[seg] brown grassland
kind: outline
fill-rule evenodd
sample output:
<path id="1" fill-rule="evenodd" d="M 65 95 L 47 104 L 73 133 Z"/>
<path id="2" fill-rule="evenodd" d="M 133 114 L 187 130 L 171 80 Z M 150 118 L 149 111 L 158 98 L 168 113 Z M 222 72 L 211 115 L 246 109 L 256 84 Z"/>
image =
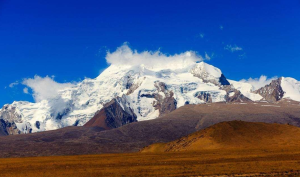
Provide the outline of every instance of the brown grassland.
<path id="1" fill-rule="evenodd" d="M 23 177 L 27 176 L 46 177 L 65 177 L 69 176 L 73 177 L 124 176 L 204 176 L 220 175 L 235 176 L 299 176 L 300 172 L 300 128 L 289 125 L 257 123 L 238 121 L 230 121 L 217 124 L 189 135 L 168 143 L 164 143 L 154 144 L 144 148 L 141 152 L 135 153 L 70 156 L 33 157 L 21 158 L 4 158 L 0 159 L 0 177 Z"/>
<path id="2" fill-rule="evenodd" d="M 35 177 L 85 177 L 108 176 L 186 176 L 217 175 L 247 174 L 252 175 L 266 174 L 280 176 L 298 176 L 300 168 L 300 149 L 288 149 L 284 150 L 280 149 L 266 150 L 249 150 L 234 149 L 225 151 L 215 150 L 209 150 L 194 152 L 155 153 L 142 153 L 120 154 L 91 155 L 75 156 L 31 157 L 33 158 L 6 158 L 0 159 L 0 165 L 1 177 L 26 177 L 30 176 Z M 285 171 L 289 173 L 284 175 Z"/>

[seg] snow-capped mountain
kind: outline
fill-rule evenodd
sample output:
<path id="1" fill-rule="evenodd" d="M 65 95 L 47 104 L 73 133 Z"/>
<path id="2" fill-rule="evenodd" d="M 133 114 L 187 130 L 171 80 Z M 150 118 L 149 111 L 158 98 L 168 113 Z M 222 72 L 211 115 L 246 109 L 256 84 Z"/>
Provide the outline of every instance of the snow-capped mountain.
<path id="1" fill-rule="evenodd" d="M 267 86 L 256 92 L 251 84 L 229 80 L 222 74 L 221 70 L 204 62 L 198 63 L 191 63 L 169 68 L 168 65 L 165 69 L 141 65 L 134 66 L 130 65 L 111 65 L 95 79 L 86 79 L 81 82 L 67 88 L 60 90 L 57 97 L 35 103 L 21 101 L 6 105 L 0 110 L 0 119 L 15 123 L 18 130 L 23 133 L 37 132 L 56 129 L 68 126 L 82 126 L 92 118 L 105 104 L 118 97 L 122 98 L 115 101 L 122 100 L 119 104 L 125 109 L 125 107 L 133 111 L 139 121 L 147 120 L 156 118 L 186 104 L 197 104 L 213 102 L 227 102 L 258 101 L 264 99 L 268 100 L 266 95 L 273 94 L 272 89 L 278 91 L 280 87 Z M 300 102 L 300 83 L 294 79 L 290 78 L 280 78 L 279 85 L 283 92 L 279 99 L 284 98 L 289 98 Z"/>

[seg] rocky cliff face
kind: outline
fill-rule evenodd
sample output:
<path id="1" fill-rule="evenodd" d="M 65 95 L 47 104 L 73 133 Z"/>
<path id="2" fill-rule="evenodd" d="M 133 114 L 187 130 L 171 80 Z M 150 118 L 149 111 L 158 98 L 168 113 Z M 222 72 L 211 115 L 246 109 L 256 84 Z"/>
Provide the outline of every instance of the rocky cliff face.
<path id="1" fill-rule="evenodd" d="M 6 125 L 4 120 L 2 119 L 0 119 L 0 136 L 4 136 L 9 134 L 8 133 L 6 129 Z"/>
<path id="2" fill-rule="evenodd" d="M 228 103 L 235 102 L 251 102 L 253 101 L 241 93 L 242 92 L 236 89 L 231 85 L 224 85 L 226 86 L 222 86 L 221 89 L 225 90 L 227 94 L 226 97 L 226 102 L 230 102 Z"/>
<path id="3" fill-rule="evenodd" d="M 204 91 L 198 91 L 200 92 L 196 92 L 194 96 L 199 99 L 205 102 L 206 103 L 212 103 L 212 94 L 211 96 L 212 93 Z"/>
<path id="4" fill-rule="evenodd" d="M 245 96 L 239 91 L 237 90 L 235 90 L 229 93 L 228 94 L 226 101 L 229 102 L 252 102 L 252 100 L 251 100 Z"/>
<path id="5" fill-rule="evenodd" d="M 137 121 L 137 117 L 133 111 L 128 104 L 128 101 L 126 100 L 126 96 L 122 96 L 124 97 L 118 97 L 106 104 L 104 106 L 101 110 L 97 112 L 93 118 L 84 125 L 84 126 L 89 127 L 95 127 L 95 126 L 104 128 L 105 129 L 110 129 L 117 128 L 130 123 L 135 122 Z"/>
<path id="6" fill-rule="evenodd" d="M 284 95 L 284 92 L 281 86 L 282 77 L 278 79 L 274 80 L 269 84 L 253 92 L 259 94 L 267 101 L 270 102 L 274 102 L 278 101 L 282 99 Z"/>
<path id="7" fill-rule="evenodd" d="M 21 116 L 16 112 L 16 108 L 10 105 L 4 105 L 2 109 L 0 111 L 0 131 L 1 131 L 3 135 L 10 135 L 21 134 L 22 132 L 17 127 L 16 123 L 21 123 L 22 121 Z M 29 131 L 23 133 L 25 133 L 31 133 L 31 129 L 29 127 L 28 130 Z"/>
<path id="8" fill-rule="evenodd" d="M 176 109 L 177 107 L 177 102 L 175 98 L 174 99 L 174 94 L 173 92 L 168 90 L 165 84 L 166 83 L 160 82 L 156 82 L 155 85 L 156 89 L 157 87 L 158 93 L 153 94 L 156 101 L 154 101 L 153 105 L 155 108 L 155 109 L 159 110 L 159 115 L 161 116 L 170 112 Z"/>

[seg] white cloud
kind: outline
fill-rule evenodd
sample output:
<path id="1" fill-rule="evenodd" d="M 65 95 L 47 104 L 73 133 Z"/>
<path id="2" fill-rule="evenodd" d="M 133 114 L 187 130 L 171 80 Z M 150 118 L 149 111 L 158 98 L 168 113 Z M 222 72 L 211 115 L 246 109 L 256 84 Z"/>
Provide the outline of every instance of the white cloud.
<path id="1" fill-rule="evenodd" d="M 133 50 L 126 44 L 128 43 L 124 43 L 122 46 L 118 47 L 116 51 L 112 52 L 112 53 L 108 51 L 106 57 L 107 64 L 108 63 L 114 65 L 142 65 L 142 64 L 146 67 L 155 68 L 159 69 L 160 68 L 166 68 L 167 65 L 170 68 L 182 68 L 194 63 L 198 61 L 202 61 L 203 60 L 202 56 L 198 55 L 196 52 L 192 51 L 187 51 L 183 53 L 171 55 L 163 54 L 162 52 L 158 51 L 149 51 L 137 52 L 137 50 Z"/>
<path id="2" fill-rule="evenodd" d="M 10 84 L 9 87 L 12 88 L 20 83 L 17 81 L 15 82 Z"/>
<path id="3" fill-rule="evenodd" d="M 27 94 L 29 93 L 28 88 L 26 86 L 23 90 L 24 93 Z"/>
<path id="4" fill-rule="evenodd" d="M 254 87 L 254 90 L 256 90 L 260 88 L 265 86 L 266 85 L 270 84 L 272 80 L 278 79 L 277 78 L 276 76 L 271 78 L 267 78 L 267 76 L 261 75 L 260 78 L 250 78 L 246 80 L 246 79 L 241 80 L 240 82 L 249 83 Z"/>
<path id="5" fill-rule="evenodd" d="M 202 33 L 200 33 L 199 36 L 200 38 L 204 38 L 205 35 Z"/>
<path id="6" fill-rule="evenodd" d="M 45 100 L 50 99 L 56 97 L 59 91 L 68 87 L 70 87 L 74 85 L 70 83 L 58 83 L 52 78 L 48 76 L 44 77 L 45 78 L 36 75 L 34 78 L 28 78 L 23 80 L 22 84 L 27 86 L 27 87 L 31 88 L 33 92 L 33 96 L 36 102 L 40 102 L 41 100 Z"/>
<path id="7" fill-rule="evenodd" d="M 235 45 L 234 46 L 230 45 L 228 45 L 223 48 L 226 50 L 228 50 L 232 52 L 238 51 L 242 51 L 243 49 L 242 48 Z"/>

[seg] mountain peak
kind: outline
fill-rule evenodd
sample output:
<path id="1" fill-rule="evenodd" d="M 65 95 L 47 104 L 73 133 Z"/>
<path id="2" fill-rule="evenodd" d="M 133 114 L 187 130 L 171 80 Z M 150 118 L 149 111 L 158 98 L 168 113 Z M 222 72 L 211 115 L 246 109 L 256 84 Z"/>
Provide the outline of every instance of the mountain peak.
<path id="1" fill-rule="evenodd" d="M 95 113 L 103 108 L 105 104 L 119 97 L 124 98 L 124 102 L 132 111 L 136 116 L 136 120 L 139 121 L 154 119 L 187 104 L 195 104 L 219 102 L 239 102 L 258 101 L 266 97 L 260 93 L 256 93 L 251 90 L 251 84 L 233 81 L 229 82 L 220 69 L 204 62 L 196 62 L 198 58 L 191 53 L 180 54 L 180 59 L 175 55 L 173 56 L 174 62 L 166 58 L 164 55 L 158 54 L 157 66 L 146 62 L 145 56 L 143 60 L 135 59 L 140 62 L 134 63 L 130 61 L 122 63 L 116 63 L 114 62 L 95 79 L 86 79 L 69 87 L 59 91 L 57 97 L 35 103 L 17 101 L 12 104 L 13 110 L 9 112 L 10 120 L 14 120 L 18 117 L 16 124 L 19 130 L 24 133 L 50 130 L 70 126 L 82 126 L 96 115 Z M 282 78 L 280 84 L 276 84 L 284 93 L 284 97 L 288 97 L 296 100 L 300 100 L 300 86 L 299 82 L 291 78 Z M 6 117 L 8 111 L 0 110 L 0 118 Z M 280 95 L 276 101 L 282 98 Z M 117 107 L 124 109 L 121 105 Z M 268 94 L 272 92 L 265 92 Z"/>

